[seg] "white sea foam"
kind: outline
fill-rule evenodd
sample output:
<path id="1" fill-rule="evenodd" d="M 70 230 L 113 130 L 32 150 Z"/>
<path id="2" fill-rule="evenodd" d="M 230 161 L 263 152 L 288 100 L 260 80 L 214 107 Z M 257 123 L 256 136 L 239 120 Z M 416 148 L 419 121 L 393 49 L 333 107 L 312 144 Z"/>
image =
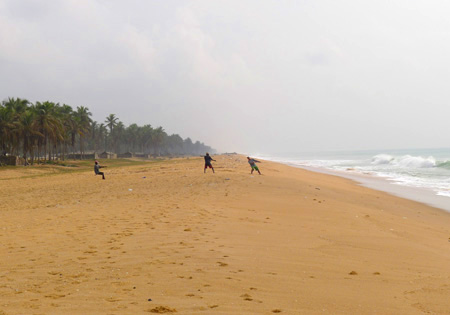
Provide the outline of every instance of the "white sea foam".
<path id="1" fill-rule="evenodd" d="M 379 177 L 383 177 L 392 183 L 399 185 L 426 189 L 440 196 L 450 197 L 450 150 L 435 150 L 431 152 L 424 150 L 420 150 L 408 152 L 402 152 L 403 154 L 394 153 L 386 152 L 388 153 L 363 154 L 356 152 L 340 153 L 335 155 L 327 153 L 322 156 L 316 154 L 312 156 L 298 154 L 297 156 L 291 154 L 290 158 L 260 156 L 264 158 L 298 167 L 311 167 L 351 173 L 357 173 Z"/>
<path id="2" fill-rule="evenodd" d="M 386 154 L 380 154 L 373 157 L 371 164 L 374 165 L 391 165 L 404 168 L 428 168 L 436 166 L 436 161 L 434 157 L 430 156 L 426 158 L 419 156 L 403 155 L 405 156 L 396 157 Z"/>
<path id="3" fill-rule="evenodd" d="M 450 190 L 448 191 L 439 191 L 438 190 L 437 195 L 441 196 L 450 197 Z"/>
<path id="4" fill-rule="evenodd" d="M 402 167 L 411 168 L 429 168 L 434 167 L 436 166 L 436 162 L 435 158 L 431 156 L 427 158 L 424 158 L 420 156 L 417 157 L 413 156 L 407 155 L 396 160 L 398 161 L 398 165 Z"/>
<path id="5" fill-rule="evenodd" d="M 376 165 L 384 164 L 388 164 L 395 159 L 390 155 L 384 154 L 380 154 L 373 157 L 372 160 L 371 164 Z"/>

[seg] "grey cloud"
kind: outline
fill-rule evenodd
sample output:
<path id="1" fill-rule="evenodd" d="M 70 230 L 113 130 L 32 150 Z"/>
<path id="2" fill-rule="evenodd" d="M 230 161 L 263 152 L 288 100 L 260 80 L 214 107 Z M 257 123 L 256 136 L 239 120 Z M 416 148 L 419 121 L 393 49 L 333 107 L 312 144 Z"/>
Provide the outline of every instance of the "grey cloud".
<path id="1" fill-rule="evenodd" d="M 70 0 L 12 1 L 2 0 L 0 6 L 0 97 L 23 97 L 35 101 L 50 100 L 77 106 L 88 106 L 99 122 L 113 112 L 125 123 L 162 125 L 169 131 L 203 141 L 223 150 L 270 152 L 297 148 L 301 150 L 438 146 L 446 145 L 445 135 L 449 132 L 446 118 L 450 113 L 445 101 L 450 97 L 446 84 L 450 75 L 447 57 L 450 49 L 448 32 L 450 7 L 445 2 L 397 1 L 391 3 L 348 1 L 174 1 L 130 1 Z M 415 139 L 405 136 L 405 130 L 415 130 Z"/>

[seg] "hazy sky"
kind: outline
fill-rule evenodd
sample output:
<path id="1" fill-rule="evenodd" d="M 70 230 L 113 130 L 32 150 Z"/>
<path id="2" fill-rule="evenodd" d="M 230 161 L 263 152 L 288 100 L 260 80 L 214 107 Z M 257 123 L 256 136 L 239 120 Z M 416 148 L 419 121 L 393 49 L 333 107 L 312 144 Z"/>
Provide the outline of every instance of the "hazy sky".
<path id="1" fill-rule="evenodd" d="M 293 151 L 441 147 L 450 147 L 450 1 L 378 0 L 312 0 L 308 1 L 224 0 L 168 1 L 130 0 L 0 0 L 0 99 L 19 97 L 35 102 L 48 100 L 75 106 L 88 106 L 96 121 L 102 122 L 112 112 L 126 125 L 133 123 L 164 127 L 167 132 L 202 141 L 221 151 L 236 151 L 244 153 L 272 153 Z"/>

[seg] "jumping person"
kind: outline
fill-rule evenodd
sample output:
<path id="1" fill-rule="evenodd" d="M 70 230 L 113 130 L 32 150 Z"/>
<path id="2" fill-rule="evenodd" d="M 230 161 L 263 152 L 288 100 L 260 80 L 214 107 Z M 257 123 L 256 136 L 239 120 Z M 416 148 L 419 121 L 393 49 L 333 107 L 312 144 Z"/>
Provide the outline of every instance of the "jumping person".
<path id="1" fill-rule="evenodd" d="M 208 167 L 212 169 L 213 173 L 215 173 L 214 169 L 211 163 L 211 161 L 217 161 L 213 159 L 212 158 L 209 154 L 210 153 L 206 153 L 206 155 L 204 157 L 205 162 L 204 173 L 206 173 L 206 170 Z"/>
<path id="2" fill-rule="evenodd" d="M 251 174 L 253 174 L 253 171 L 256 170 L 259 174 L 260 175 L 261 175 L 261 171 L 260 173 L 258 166 L 257 167 L 256 163 L 260 163 L 260 161 L 253 159 L 249 157 L 247 157 L 248 161 L 249 165 L 250 163 L 251 169 Z"/>
<path id="3" fill-rule="evenodd" d="M 100 172 L 100 168 L 104 168 L 106 166 L 100 166 L 98 163 L 98 161 L 95 161 L 94 170 L 95 174 L 98 175 L 102 175 L 102 179 L 105 180 L 105 177 L 103 172 Z"/>

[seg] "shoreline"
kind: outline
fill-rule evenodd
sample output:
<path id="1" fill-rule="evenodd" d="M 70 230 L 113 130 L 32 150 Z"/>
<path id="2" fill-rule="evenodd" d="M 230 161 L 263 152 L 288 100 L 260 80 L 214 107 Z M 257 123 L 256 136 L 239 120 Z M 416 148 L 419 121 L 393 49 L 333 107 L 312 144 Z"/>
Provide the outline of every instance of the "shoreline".
<path id="1" fill-rule="evenodd" d="M 389 193 L 395 196 L 419 202 L 426 205 L 440 209 L 447 212 L 450 212 L 450 198 L 445 196 L 441 196 L 426 188 L 414 187 L 396 184 L 384 178 L 368 175 L 353 173 L 349 173 L 311 167 L 300 167 L 315 172 L 327 174 L 344 178 L 350 179 L 365 187 Z"/>
<path id="2" fill-rule="evenodd" d="M 349 179 L 362 186 L 391 194 L 391 195 L 422 203 L 422 204 L 437 208 L 450 213 L 450 198 L 445 196 L 438 195 L 433 191 L 424 187 L 415 187 L 397 184 L 385 178 L 371 175 L 370 174 L 354 173 L 336 170 L 333 170 L 322 167 L 305 166 L 277 160 L 274 161 L 261 158 L 263 160 L 278 163 L 292 167 L 303 169 L 314 172 Z"/>

